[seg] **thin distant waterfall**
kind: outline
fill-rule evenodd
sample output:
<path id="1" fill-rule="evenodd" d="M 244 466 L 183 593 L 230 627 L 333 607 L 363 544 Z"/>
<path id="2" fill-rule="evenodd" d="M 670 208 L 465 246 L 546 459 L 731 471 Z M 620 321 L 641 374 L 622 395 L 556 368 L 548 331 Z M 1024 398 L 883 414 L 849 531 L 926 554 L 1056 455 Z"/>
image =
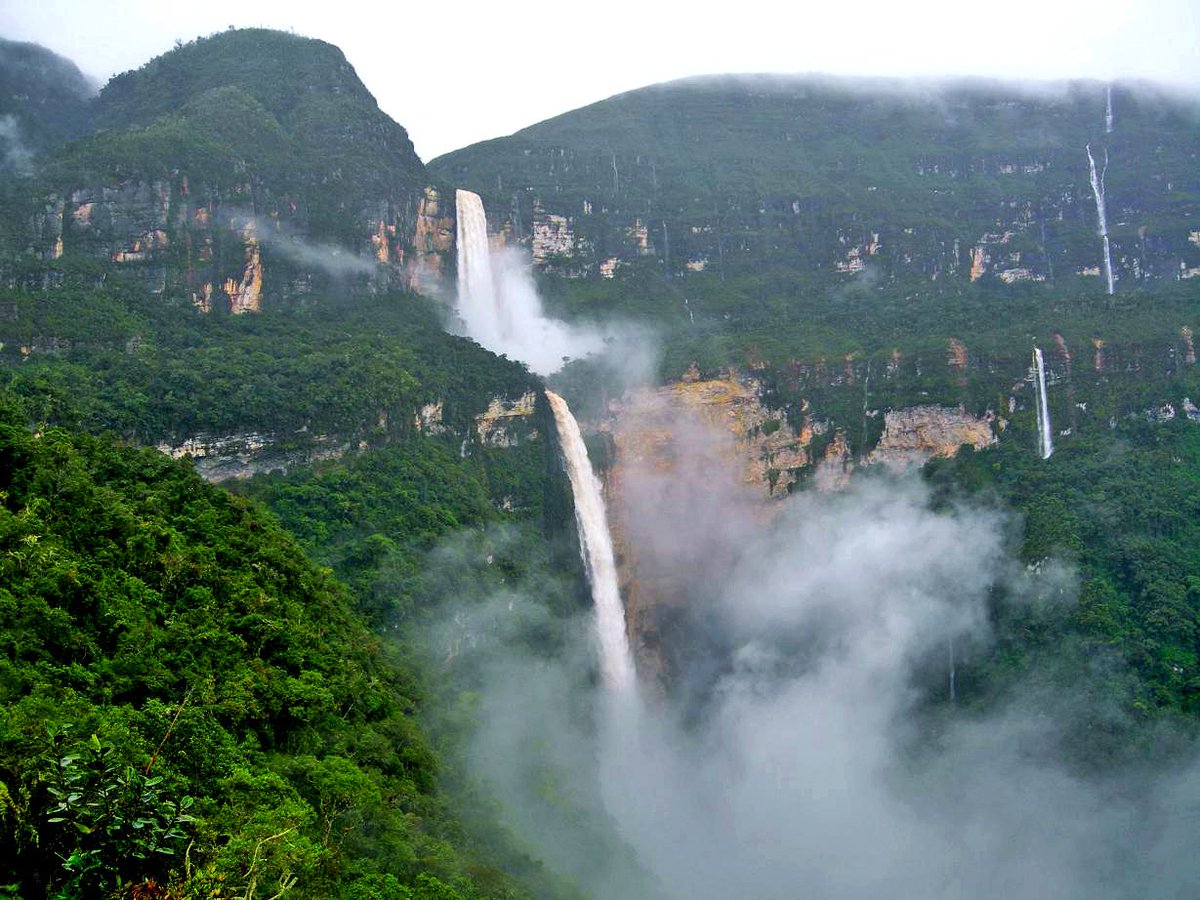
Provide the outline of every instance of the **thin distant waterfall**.
<path id="1" fill-rule="evenodd" d="M 579 427 L 564 399 L 547 389 L 546 395 L 554 415 L 572 489 L 581 550 L 592 592 L 604 680 L 610 690 L 623 694 L 633 691 L 636 686 L 635 669 L 626 633 L 624 608 L 620 597 L 614 555 L 600 483 L 593 471 Z"/>
<path id="2" fill-rule="evenodd" d="M 1114 129 L 1114 116 L 1112 98 L 1112 89 L 1111 84 L 1107 86 L 1106 97 L 1106 106 L 1105 121 L 1106 133 L 1111 134 Z"/>
<path id="3" fill-rule="evenodd" d="M 1037 396 L 1038 430 L 1040 442 L 1040 451 L 1042 459 L 1049 459 L 1053 452 L 1053 445 L 1050 416 L 1049 412 L 1044 364 L 1041 348 L 1034 347 L 1033 360 L 1036 374 Z"/>
<path id="4" fill-rule="evenodd" d="M 1103 249 L 1103 262 L 1107 285 L 1107 293 L 1111 296 L 1114 292 L 1114 281 L 1107 224 L 1104 179 L 1108 164 L 1108 152 L 1105 148 L 1104 165 L 1098 174 L 1089 143 L 1085 146 L 1089 164 L 1089 178 L 1094 195 L 1097 209 L 1099 233 L 1102 239 Z"/>
<path id="5" fill-rule="evenodd" d="M 485 341 L 501 338 L 505 333 L 503 309 L 494 281 L 487 230 L 486 214 L 480 195 L 460 189 L 456 191 L 458 306 L 459 314 L 475 334 Z"/>

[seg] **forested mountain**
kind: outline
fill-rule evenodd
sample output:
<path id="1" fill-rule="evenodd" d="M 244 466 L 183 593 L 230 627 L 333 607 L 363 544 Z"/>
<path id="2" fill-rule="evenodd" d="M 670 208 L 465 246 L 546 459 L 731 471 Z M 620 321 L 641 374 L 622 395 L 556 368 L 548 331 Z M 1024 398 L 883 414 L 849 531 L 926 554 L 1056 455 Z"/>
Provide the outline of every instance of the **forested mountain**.
<path id="1" fill-rule="evenodd" d="M 1198 615 L 1187 522 L 1199 394 L 1193 334 L 1200 321 L 1196 276 L 1200 274 L 1200 109 L 1195 98 L 1142 84 L 1079 82 L 1038 85 L 764 76 L 696 78 L 633 91 L 434 160 L 430 172 L 481 193 L 497 230 L 528 244 L 553 309 L 575 319 L 622 317 L 653 326 L 665 352 L 660 376 L 683 380 L 659 391 L 658 405 L 701 414 L 736 435 L 745 476 L 771 496 L 826 485 L 921 454 L 943 456 L 928 472 L 948 497 L 961 489 L 1001 498 L 1024 513 L 1020 552 L 1030 565 L 1059 556 L 1077 564 L 1083 592 L 1078 609 L 1044 622 L 998 604 L 996 654 L 961 667 L 962 683 L 987 694 L 1050 664 L 1045 647 L 1055 646 L 1056 679 L 1085 682 L 1098 657 L 1115 650 L 1131 669 L 1096 689 L 1119 709 L 1149 716 L 1194 714 Z M 624 585 L 651 654 L 679 676 L 712 663 L 706 623 L 661 603 L 634 575 Z M 635 426 L 629 406 L 609 415 L 593 404 L 597 370 L 582 362 L 568 367 L 556 382 L 617 438 L 608 455 L 615 486 L 645 457 L 688 471 L 661 443 L 661 422 Z M 1042 348 L 1054 457 L 1040 460 L 1038 382 L 1030 359 L 1034 346 Z M 1104 197 L 1114 284 L 1109 293 L 1089 153 Z M 1104 753 L 1133 740 L 1140 726 L 1087 719 L 1079 728 L 1109 728 L 1121 735 Z M 637 545 L 628 543 L 626 566 L 636 572 Z"/>
<path id="2" fill-rule="evenodd" d="M 0 147 L 0 169 L 9 174 L 29 174 L 34 156 L 87 131 L 90 125 L 91 107 L 88 102 L 96 89 L 72 62 L 34 44 L 15 42 L 0 38 L 0 135 L 4 142 Z"/>
<path id="3" fill-rule="evenodd" d="M 633 91 L 434 160 L 431 171 L 484 194 L 500 218 L 510 217 L 519 234 L 530 234 L 547 265 L 578 275 L 609 274 L 640 258 L 655 257 L 668 277 L 711 271 L 724 280 L 754 273 L 801 278 L 805 289 L 865 270 L 904 284 L 938 281 L 1009 285 L 1050 280 L 1062 285 L 1093 284 L 1102 255 L 1088 165 L 1088 146 L 1105 179 L 1116 278 L 1126 290 L 1150 280 L 1174 279 L 1200 262 L 1200 248 L 1188 240 L 1200 197 L 1195 171 L 1200 122 L 1194 99 L 1137 83 L 1068 82 L 1026 86 L 987 82 L 918 82 L 810 77 L 744 76 L 685 80 Z"/>
<path id="4" fill-rule="evenodd" d="M 124 272 L 154 293 L 182 294 L 203 309 L 258 310 L 264 302 L 285 300 L 353 284 L 358 291 L 417 283 L 421 259 L 413 243 L 420 218 L 437 209 L 436 197 L 425 196 L 425 172 L 404 129 L 382 113 L 339 49 L 322 42 L 267 30 L 229 31 L 191 42 L 109 82 L 85 111 L 92 126 L 75 144 L 38 158 L 20 205 L 6 211 L 10 238 L 0 252 L 0 270 L 11 284 L 27 286 L 95 281 L 108 272 Z"/>
<path id="5" fill-rule="evenodd" d="M 426 680 L 409 635 L 442 614 L 421 570 L 436 544 L 465 529 L 504 531 L 495 579 L 538 568 L 554 570 L 566 614 L 578 600 L 579 574 L 570 514 L 539 382 L 525 368 L 446 332 L 447 310 L 410 290 L 406 257 L 419 209 L 437 209 L 404 129 L 383 115 L 336 47 L 274 31 L 225 32 L 182 47 L 114 80 L 72 120 L 86 136 L 43 144 L 27 172 L 9 173 L 3 269 L 3 488 L 8 518 L 2 747 L 0 751 L 0 883 L 11 896 L 275 896 L 386 898 L 571 896 L 498 822 L 461 765 L 462 726 L 443 725 L 435 745 L 428 723 L 444 715 L 423 701 L 445 689 Z M 192 468 L 214 481 L 290 469 L 244 490 L 277 508 L 295 537 L 258 503 L 204 484 Z"/>
<path id="6" fill-rule="evenodd" d="M 1048 342 L 1057 330 L 1072 348 L 1098 338 L 1110 343 L 1172 340 L 1170 330 L 1146 327 L 1147 308 L 1169 304 L 1200 270 L 1196 225 L 1200 190 L 1196 177 L 1200 119 L 1195 100 L 1136 83 L 1076 82 L 1026 86 L 986 82 L 927 83 L 811 77 L 748 76 L 686 80 L 633 91 L 434 160 L 430 172 L 483 194 L 493 219 L 528 241 L 561 312 L 587 316 L 613 314 L 659 322 L 667 332 L 668 370 L 678 375 L 695 359 L 704 367 L 877 356 L 881 365 L 893 351 L 943 355 L 950 338 L 964 343 L 974 359 L 1017 351 L 1031 335 Z M 1104 255 L 1088 161 L 1089 147 L 1104 185 L 1116 300 L 1107 300 Z"/>

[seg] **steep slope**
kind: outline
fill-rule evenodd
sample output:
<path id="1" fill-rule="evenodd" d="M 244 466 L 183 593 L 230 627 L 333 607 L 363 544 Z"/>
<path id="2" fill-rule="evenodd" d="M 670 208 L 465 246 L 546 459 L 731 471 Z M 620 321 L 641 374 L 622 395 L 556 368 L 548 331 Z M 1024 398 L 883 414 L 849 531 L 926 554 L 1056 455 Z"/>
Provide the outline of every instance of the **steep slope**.
<path id="1" fill-rule="evenodd" d="M 297 897 L 431 897 L 528 896 L 472 853 L 437 789 L 438 757 L 414 719 L 419 695 L 415 676 L 354 614 L 350 593 L 307 560 L 274 519 L 253 505 L 229 496 L 154 451 L 129 449 L 55 429 L 32 434 L 6 396 L 0 422 L 0 570 L 0 634 L 0 867 L 19 896 L 112 896 L 117 889 L 146 897 L 247 895 L 288 892 Z M 538 895 L 556 894 L 543 878 Z M 510 872 L 524 863 L 513 853 Z"/>
<path id="2" fill-rule="evenodd" d="M 1121 714 L 1105 725 L 1112 739 L 1093 751 L 1080 736 L 1078 754 L 1090 762 L 1137 747 L 1156 717 L 1193 716 L 1196 600 L 1187 587 L 1186 495 L 1200 388 L 1193 334 L 1200 325 L 1200 183 L 1196 179 L 1200 124 L 1195 101 L 1132 83 L 1112 86 L 1113 128 L 1106 123 L 1107 85 L 1082 83 L 1029 87 L 981 83 L 926 85 L 806 78 L 717 78 L 677 83 L 631 92 L 431 162 L 432 173 L 483 194 L 499 232 L 529 245 L 552 303 L 563 316 L 629 316 L 658 326 L 668 386 L 595 403 L 603 372 L 585 363 L 571 366 L 555 382 L 601 431 L 631 619 L 646 668 L 686 682 L 686 654 L 712 665 L 704 606 L 695 602 L 710 548 L 678 536 L 681 559 L 650 560 L 637 521 L 659 521 L 632 497 L 649 480 L 675 478 L 681 497 L 710 492 L 719 466 L 730 463 L 761 498 L 844 485 L 854 471 L 950 457 L 927 470 L 950 497 L 963 489 L 995 492 L 1025 516 L 1023 560 L 1065 559 L 1079 565 L 1082 601 L 1069 611 L 992 610 L 1002 649 L 963 667 L 962 696 L 977 702 L 1032 671 L 1051 684 L 1079 683 L 1109 655 L 1121 662 L 1101 693 Z M 1042 349 L 1055 456 L 1042 460 L 1031 350 Z M 1102 231 L 1108 232 L 1115 285 L 1108 292 Z M 716 430 L 716 454 L 696 434 Z M 1101 226 L 1096 195 L 1102 189 L 1108 216 Z"/>
<path id="3" fill-rule="evenodd" d="M 426 249 L 436 242 L 436 227 L 426 220 L 438 198 L 427 195 L 425 170 L 403 128 L 382 113 L 340 50 L 326 43 L 279 32 L 255 29 L 224 32 L 180 46 L 137 70 L 115 77 L 101 92 L 92 111 L 99 130 L 40 163 L 25 240 L 8 243 L 8 281 L 30 286 L 60 283 L 64 275 L 96 279 L 95 260 L 102 260 L 106 269 L 132 272 L 149 291 L 188 298 L 203 310 L 256 311 L 272 298 L 285 300 L 347 284 L 379 290 L 415 284 L 420 261 L 414 241 Z"/>
<path id="4" fill-rule="evenodd" d="M 32 170 L 33 158 L 51 147 L 85 132 L 89 128 L 90 110 L 88 102 L 96 89 L 73 63 L 36 44 L 16 42 L 0 38 L 0 173 L 27 174 Z"/>
<path id="5" fill-rule="evenodd" d="M 777 474 L 781 484 L 812 474 L 829 446 L 849 463 L 867 458 L 885 433 L 898 448 L 925 440 L 899 431 L 904 408 L 959 408 L 1024 441 L 1033 404 L 1028 378 L 1031 343 L 1044 348 L 1050 369 L 1052 418 L 1061 431 L 1108 427 L 1110 419 L 1169 405 L 1177 411 L 1187 405 L 1194 328 L 1200 327 L 1194 277 L 1200 274 L 1200 112 L 1195 99 L 1142 84 L 1081 82 L 1022 85 L 978 81 L 934 83 L 816 77 L 729 77 L 686 80 L 633 91 L 435 160 L 429 170 L 442 179 L 481 192 L 499 231 L 529 245 L 551 307 L 564 316 L 633 318 L 654 324 L 663 346 L 662 375 L 722 378 L 730 365 L 759 384 L 765 405 L 784 413 L 795 435 L 816 434 L 805 464 Z M 595 374 L 581 366 L 560 381 L 583 409 Z M 1096 192 L 1102 187 L 1115 284 L 1109 296 Z"/>
<path id="6" fill-rule="evenodd" d="M 483 194 L 499 214 L 511 212 L 518 235 L 532 236 L 535 257 L 570 274 L 596 275 L 649 255 L 672 276 L 715 270 L 723 279 L 767 268 L 825 282 L 868 269 L 892 279 L 1017 282 L 1095 277 L 1102 256 L 1085 147 L 1108 159 L 1107 188 L 1114 261 L 1123 287 L 1154 279 L 1172 279 L 1200 264 L 1200 249 L 1189 239 L 1200 198 L 1196 169 L 1200 124 L 1194 99 L 1168 95 L 1150 86 L 1121 83 L 1111 89 L 1115 128 L 1106 132 L 1107 86 L 1089 81 L 1023 87 L 989 82 L 935 83 L 767 76 L 694 79 L 637 90 L 552 119 L 507 137 L 460 150 L 430 163 L 431 172 Z"/>

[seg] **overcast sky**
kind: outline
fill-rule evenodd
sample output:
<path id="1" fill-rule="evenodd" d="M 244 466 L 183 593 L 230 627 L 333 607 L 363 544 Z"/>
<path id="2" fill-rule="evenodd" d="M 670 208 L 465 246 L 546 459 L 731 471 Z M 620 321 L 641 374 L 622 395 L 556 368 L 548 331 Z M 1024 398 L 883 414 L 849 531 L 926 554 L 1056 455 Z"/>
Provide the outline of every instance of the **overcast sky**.
<path id="1" fill-rule="evenodd" d="M 1200 0 L 1010 0 L 989 4 L 947 0 L 785 0 L 776 4 L 747 0 L 710 7 L 700 3 L 604 0 L 588 4 L 406 0 L 391 3 L 217 0 L 183 4 L 164 0 L 0 0 L 0 36 L 41 43 L 75 61 L 85 72 L 102 81 L 170 49 L 173 44 L 234 26 L 270 26 L 320 38 L 340 46 L 384 110 L 407 128 L 423 159 L 519 128 L 625 90 L 688 75 L 728 72 L 823 72 L 871 75 L 986 75 L 1013 78 L 1138 77 L 1200 87 Z"/>

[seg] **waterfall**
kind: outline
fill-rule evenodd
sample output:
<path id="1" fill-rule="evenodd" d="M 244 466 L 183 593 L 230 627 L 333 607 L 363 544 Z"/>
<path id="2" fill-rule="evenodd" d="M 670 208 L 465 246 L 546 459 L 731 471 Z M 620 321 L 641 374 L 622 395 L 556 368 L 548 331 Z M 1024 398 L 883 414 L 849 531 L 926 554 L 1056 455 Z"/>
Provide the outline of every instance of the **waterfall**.
<path id="1" fill-rule="evenodd" d="M 1099 224 L 1098 226 L 1103 245 L 1103 259 L 1107 285 L 1107 293 L 1111 296 L 1114 292 L 1114 279 L 1111 258 L 1106 213 L 1104 179 L 1108 164 L 1108 153 L 1106 148 L 1104 164 L 1098 176 L 1095 163 L 1089 143 L 1085 147 L 1087 153 L 1089 165 L 1089 178 L 1095 199 Z"/>
<path id="2" fill-rule="evenodd" d="M 480 195 L 460 189 L 456 191 L 458 306 L 459 313 L 474 336 L 486 345 L 491 341 L 502 339 L 505 333 L 501 304 L 494 283 L 487 232 L 486 215 Z"/>
<path id="3" fill-rule="evenodd" d="M 548 389 L 546 395 L 554 415 L 572 489 L 582 555 L 593 596 L 596 628 L 601 654 L 601 665 L 606 685 L 613 691 L 624 695 L 636 687 L 636 674 L 626 633 L 624 609 L 619 592 L 615 560 L 600 483 L 593 471 L 579 427 L 565 400 Z"/>
<path id="4" fill-rule="evenodd" d="M 1111 134 L 1114 129 L 1114 117 L 1112 99 L 1112 89 L 1111 84 L 1107 86 L 1106 97 L 1106 102 L 1105 125 L 1106 133 Z"/>
<path id="5" fill-rule="evenodd" d="M 458 313 L 469 336 L 488 349 L 525 363 L 538 374 L 548 374 L 561 368 L 566 358 L 580 358 L 602 351 L 605 346 L 602 334 L 596 330 L 573 326 L 544 316 L 528 259 L 513 247 L 493 252 L 488 238 L 486 214 L 480 195 L 459 188 L 456 192 L 457 241 Z"/>
<path id="6" fill-rule="evenodd" d="M 1053 445 L 1047 395 L 1045 371 L 1042 352 L 1040 348 L 1035 347 L 1033 354 L 1033 361 L 1036 372 L 1037 394 L 1038 429 L 1041 455 L 1043 459 L 1049 459 L 1053 452 Z"/>

